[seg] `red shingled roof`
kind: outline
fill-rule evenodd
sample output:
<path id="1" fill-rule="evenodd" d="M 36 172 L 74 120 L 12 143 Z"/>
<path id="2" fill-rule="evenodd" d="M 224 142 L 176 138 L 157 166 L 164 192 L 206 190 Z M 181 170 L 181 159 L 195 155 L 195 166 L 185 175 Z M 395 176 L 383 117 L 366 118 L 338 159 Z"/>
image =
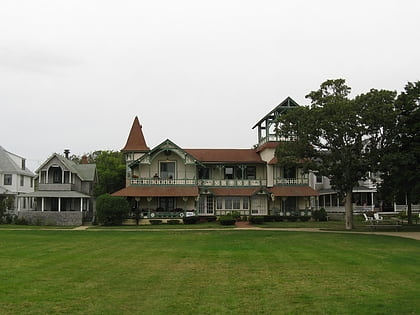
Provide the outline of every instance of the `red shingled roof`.
<path id="1" fill-rule="evenodd" d="M 121 150 L 124 152 L 146 152 L 150 150 L 147 146 L 146 143 L 142 130 L 142 126 L 140 124 L 137 115 L 135 118 L 131 129 L 125 147 Z"/>
<path id="2" fill-rule="evenodd" d="M 173 187 L 163 186 L 129 186 L 112 194 L 113 196 L 134 197 L 183 197 L 198 196 L 199 192 L 197 187 L 181 187 L 177 186 Z"/>
<path id="3" fill-rule="evenodd" d="M 278 187 L 273 187 L 268 189 L 268 191 L 274 194 L 275 196 L 280 197 L 284 197 L 293 196 L 297 197 L 312 196 L 319 196 L 319 193 L 315 190 L 308 186 L 276 186 Z"/>
<path id="4" fill-rule="evenodd" d="M 184 149 L 185 151 L 199 161 L 204 162 L 213 163 L 217 162 L 232 163 L 240 162 L 245 163 L 264 163 L 259 155 L 252 149 Z"/>

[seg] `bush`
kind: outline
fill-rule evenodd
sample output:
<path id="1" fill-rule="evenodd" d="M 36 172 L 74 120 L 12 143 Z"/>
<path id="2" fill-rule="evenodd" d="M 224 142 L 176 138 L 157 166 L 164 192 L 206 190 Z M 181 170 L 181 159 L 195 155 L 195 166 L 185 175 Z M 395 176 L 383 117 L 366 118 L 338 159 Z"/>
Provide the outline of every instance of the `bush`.
<path id="1" fill-rule="evenodd" d="M 322 209 L 316 210 L 313 213 L 313 217 L 315 221 L 327 221 L 327 213 L 325 209 L 324 208 L 320 208 Z"/>
<path id="2" fill-rule="evenodd" d="M 301 216 L 299 217 L 300 221 L 305 222 L 306 222 L 310 220 L 311 216 Z"/>
<path id="3" fill-rule="evenodd" d="M 96 201 L 97 219 L 97 223 L 105 225 L 121 225 L 124 219 L 127 217 L 130 210 L 130 206 L 127 200 L 123 197 L 114 197 L 109 194 L 105 194 L 98 197 Z"/>
<path id="4" fill-rule="evenodd" d="M 150 224 L 155 225 L 157 225 L 162 224 L 162 220 L 156 219 L 152 219 L 154 220 L 149 220 Z"/>
<path id="5" fill-rule="evenodd" d="M 180 221 L 178 220 L 171 219 L 173 220 L 169 220 L 168 219 L 167 224 L 173 225 L 180 224 Z"/>
<path id="6" fill-rule="evenodd" d="M 231 216 L 233 215 L 223 215 L 225 216 L 220 216 L 219 219 L 219 223 L 222 225 L 226 225 L 224 226 L 231 225 L 235 225 L 236 221 L 236 219 Z"/>
<path id="7" fill-rule="evenodd" d="M 268 215 L 264 216 L 264 221 L 267 222 L 275 222 L 276 220 L 276 216 L 272 215 Z"/>
<path id="8" fill-rule="evenodd" d="M 200 217 L 200 222 L 214 222 L 218 219 L 217 218 L 216 216 L 206 216 L 204 217 Z"/>
<path id="9" fill-rule="evenodd" d="M 265 220 L 265 217 L 263 216 L 250 216 L 249 218 L 249 222 L 253 224 L 263 224 Z"/>
<path id="10" fill-rule="evenodd" d="M 200 218 L 197 216 L 191 216 L 189 217 L 184 217 L 183 219 L 183 223 L 186 224 L 196 224 L 199 220 Z"/>

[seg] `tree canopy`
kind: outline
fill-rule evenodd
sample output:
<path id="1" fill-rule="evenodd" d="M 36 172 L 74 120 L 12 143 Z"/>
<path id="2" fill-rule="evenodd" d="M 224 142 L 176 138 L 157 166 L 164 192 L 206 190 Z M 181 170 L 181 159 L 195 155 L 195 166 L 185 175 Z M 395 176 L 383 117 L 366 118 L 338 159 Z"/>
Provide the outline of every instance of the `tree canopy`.
<path id="1" fill-rule="evenodd" d="M 95 186 L 95 197 L 107 193 L 112 193 L 116 191 L 125 187 L 126 166 L 123 153 L 118 151 L 98 150 L 100 151 L 95 151 L 86 155 L 89 163 L 95 163 L 96 165 L 98 176 L 98 182 Z M 72 156 L 71 159 L 76 162 L 79 162 L 81 158 L 78 156 Z"/>
<path id="2" fill-rule="evenodd" d="M 383 181 L 380 187 L 383 195 L 392 198 L 392 201 L 399 196 L 406 200 L 408 207 L 408 219 L 411 224 L 411 204 L 420 201 L 420 81 L 413 83 L 409 82 L 405 87 L 405 90 L 399 94 L 395 102 L 395 106 L 396 118 L 392 127 L 393 136 L 392 141 L 388 146 L 383 158 L 379 163 L 382 175 Z"/>
<path id="3" fill-rule="evenodd" d="M 278 132 L 280 136 L 290 140 L 282 142 L 278 147 L 276 153 L 279 163 L 288 166 L 294 164 L 315 172 L 319 175 L 329 177 L 332 186 L 345 201 L 346 217 L 346 229 L 353 229 L 352 212 L 352 193 L 353 187 L 357 186 L 359 180 L 365 179 L 368 173 L 374 165 L 378 164 L 378 156 L 382 156 L 382 151 L 389 141 L 391 122 L 395 120 L 395 111 L 392 110 L 396 94 L 395 92 L 374 89 L 353 99 L 349 97 L 351 88 L 347 86 L 344 79 L 336 79 L 323 82 L 318 90 L 310 92 L 306 97 L 312 102 L 310 107 L 299 107 L 279 117 L 278 126 Z"/>

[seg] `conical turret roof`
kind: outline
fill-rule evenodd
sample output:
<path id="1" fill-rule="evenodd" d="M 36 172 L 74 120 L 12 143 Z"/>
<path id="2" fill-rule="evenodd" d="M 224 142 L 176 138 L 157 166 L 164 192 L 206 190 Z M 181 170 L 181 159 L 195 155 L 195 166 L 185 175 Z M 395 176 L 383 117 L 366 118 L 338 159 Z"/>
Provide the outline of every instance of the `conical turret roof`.
<path id="1" fill-rule="evenodd" d="M 124 152 L 148 152 L 150 149 L 147 147 L 145 139 L 142 130 L 142 126 L 140 125 L 138 117 L 136 116 L 129 134 L 126 144 L 122 150 Z"/>

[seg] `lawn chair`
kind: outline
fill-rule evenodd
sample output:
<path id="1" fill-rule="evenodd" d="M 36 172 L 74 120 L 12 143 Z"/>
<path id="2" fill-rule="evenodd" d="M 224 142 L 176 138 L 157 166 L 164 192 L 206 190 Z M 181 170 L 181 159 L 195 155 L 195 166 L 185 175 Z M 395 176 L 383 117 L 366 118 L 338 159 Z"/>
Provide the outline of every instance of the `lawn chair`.
<path id="1" fill-rule="evenodd" d="M 380 214 L 375 212 L 374 215 L 374 219 L 377 221 L 383 221 L 383 217 L 379 215 Z"/>
<path id="2" fill-rule="evenodd" d="M 368 214 L 364 213 L 363 212 L 364 219 L 365 217 L 365 222 L 367 222 L 371 224 L 373 223 L 373 218 L 366 215 Z"/>

